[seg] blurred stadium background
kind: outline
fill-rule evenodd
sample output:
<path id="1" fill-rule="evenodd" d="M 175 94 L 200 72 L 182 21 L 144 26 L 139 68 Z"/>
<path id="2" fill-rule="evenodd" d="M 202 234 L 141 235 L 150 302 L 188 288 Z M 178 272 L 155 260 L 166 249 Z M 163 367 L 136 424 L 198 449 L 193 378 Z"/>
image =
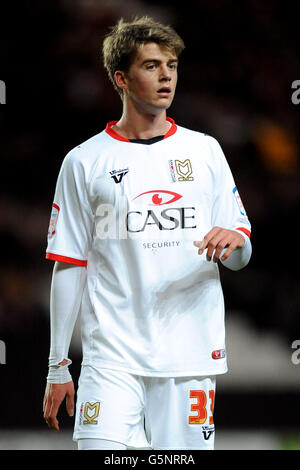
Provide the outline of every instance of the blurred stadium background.
<path id="1" fill-rule="evenodd" d="M 0 107 L 1 157 L 0 221 L 1 264 L 0 271 L 0 340 L 6 344 L 6 364 L 0 364 L 0 449 L 72 449 L 72 420 L 61 410 L 62 432 L 49 432 L 41 417 L 49 346 L 49 291 L 53 264 L 45 259 L 46 236 L 57 175 L 63 158 L 72 147 L 102 130 L 108 121 L 120 117 L 121 104 L 103 69 L 100 55 L 102 39 L 108 28 L 121 16 L 129 18 L 137 14 L 147 14 L 172 24 L 185 40 L 186 47 L 180 63 L 177 96 L 168 114 L 181 125 L 211 134 L 220 141 L 229 162 L 253 227 L 253 257 L 246 270 L 234 274 L 221 268 L 227 312 L 227 342 L 230 371 L 218 379 L 215 411 L 216 449 L 299 449 L 300 433 L 299 417 L 300 365 L 292 362 L 292 342 L 300 338 L 299 244 L 296 225 L 299 206 L 300 106 L 292 102 L 292 82 L 300 78 L 299 22 L 300 3 L 275 0 L 210 1 L 200 0 L 181 5 L 165 0 L 54 0 L 41 2 L 30 0 L 1 5 L 0 58 L 0 79 L 6 83 L 6 104 Z M 76 383 L 80 368 L 80 345 L 77 327 L 72 344 L 72 372 Z"/>

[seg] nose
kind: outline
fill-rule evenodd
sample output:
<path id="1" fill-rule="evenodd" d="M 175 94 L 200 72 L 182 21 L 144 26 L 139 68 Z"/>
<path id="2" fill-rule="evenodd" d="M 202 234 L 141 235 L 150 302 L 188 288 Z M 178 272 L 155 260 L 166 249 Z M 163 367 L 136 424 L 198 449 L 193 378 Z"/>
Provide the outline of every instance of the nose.
<path id="1" fill-rule="evenodd" d="M 171 79 L 171 74 L 169 69 L 168 66 L 163 64 L 161 67 L 160 80 L 165 80 L 170 81 Z"/>

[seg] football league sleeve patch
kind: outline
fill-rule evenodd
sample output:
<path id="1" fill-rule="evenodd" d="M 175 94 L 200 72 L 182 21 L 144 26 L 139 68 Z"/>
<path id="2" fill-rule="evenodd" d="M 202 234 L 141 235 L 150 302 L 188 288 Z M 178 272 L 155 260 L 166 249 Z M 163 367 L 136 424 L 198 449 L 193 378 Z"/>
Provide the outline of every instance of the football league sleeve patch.
<path id="1" fill-rule="evenodd" d="M 214 153 L 216 158 L 215 195 L 212 212 L 212 226 L 219 226 L 226 229 L 237 230 L 245 234 L 250 238 L 251 234 L 251 225 L 231 171 L 224 154 L 219 144 L 215 141 L 216 147 Z"/>
<path id="2" fill-rule="evenodd" d="M 70 152 L 66 157 L 62 165 L 57 181 L 54 199 L 52 206 L 48 232 L 46 258 L 52 260 L 82 266 L 87 266 L 87 261 L 88 253 L 91 242 L 93 222 L 93 215 L 90 207 L 88 201 L 87 191 L 83 165 L 74 152 Z"/>

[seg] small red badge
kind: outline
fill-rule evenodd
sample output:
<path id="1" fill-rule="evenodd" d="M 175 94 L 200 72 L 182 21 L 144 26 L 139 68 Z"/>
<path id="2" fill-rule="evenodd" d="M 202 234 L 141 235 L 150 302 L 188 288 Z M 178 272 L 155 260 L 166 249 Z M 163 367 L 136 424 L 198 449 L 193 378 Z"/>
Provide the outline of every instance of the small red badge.
<path id="1" fill-rule="evenodd" d="M 225 349 L 218 349 L 220 350 L 216 350 L 212 352 L 212 358 L 215 359 L 219 359 L 224 358 L 226 354 Z"/>

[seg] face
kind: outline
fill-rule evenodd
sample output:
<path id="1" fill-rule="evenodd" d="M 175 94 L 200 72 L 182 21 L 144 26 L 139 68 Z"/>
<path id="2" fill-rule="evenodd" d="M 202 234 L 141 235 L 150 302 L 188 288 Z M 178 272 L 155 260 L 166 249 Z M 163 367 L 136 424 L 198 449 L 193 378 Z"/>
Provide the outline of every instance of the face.
<path id="1" fill-rule="evenodd" d="M 177 81 L 177 67 L 178 61 L 176 55 L 167 49 L 161 47 L 155 43 L 147 43 L 140 48 L 136 56 L 127 73 L 122 72 L 118 72 L 121 86 L 124 91 L 124 100 L 130 100 L 137 106 L 146 112 L 150 112 L 156 114 L 162 110 L 169 108 L 174 97 Z"/>

